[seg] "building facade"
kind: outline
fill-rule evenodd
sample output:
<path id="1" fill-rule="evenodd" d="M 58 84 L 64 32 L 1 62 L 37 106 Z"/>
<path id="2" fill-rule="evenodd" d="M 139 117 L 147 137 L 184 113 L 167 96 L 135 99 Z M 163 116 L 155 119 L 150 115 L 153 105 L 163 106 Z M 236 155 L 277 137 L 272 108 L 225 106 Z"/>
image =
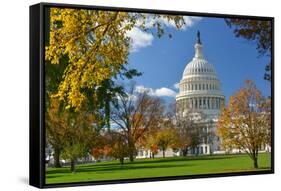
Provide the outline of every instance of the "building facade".
<path id="1" fill-rule="evenodd" d="M 191 61 L 187 64 L 185 68 L 181 79 L 179 85 L 179 93 L 176 97 L 176 101 L 177 119 L 183 119 L 187 117 L 193 116 L 192 120 L 197 124 L 204 124 L 202 125 L 198 125 L 198 128 L 205 128 L 204 132 L 213 136 L 212 139 L 210 137 L 206 139 L 194 148 L 189 151 L 189 154 L 207 154 L 219 152 L 220 148 L 220 142 L 219 138 L 215 136 L 216 127 L 216 123 L 218 119 L 220 112 L 221 107 L 223 107 L 225 102 L 225 97 L 222 93 L 221 88 L 221 84 L 214 67 L 212 64 L 208 63 L 203 54 L 203 45 L 200 38 L 200 33 L 198 30 L 197 35 L 197 40 L 194 46 L 195 50 L 195 54 Z M 204 118 L 201 116 L 204 115 Z"/>

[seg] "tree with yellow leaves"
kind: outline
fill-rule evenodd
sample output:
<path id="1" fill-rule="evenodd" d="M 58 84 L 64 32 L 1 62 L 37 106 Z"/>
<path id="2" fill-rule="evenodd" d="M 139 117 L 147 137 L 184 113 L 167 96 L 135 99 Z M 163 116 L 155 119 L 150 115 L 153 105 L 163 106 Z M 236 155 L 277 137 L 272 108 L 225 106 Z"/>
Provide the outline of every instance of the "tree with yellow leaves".
<path id="1" fill-rule="evenodd" d="M 238 92 L 231 96 L 228 106 L 222 110 L 221 115 L 218 121 L 217 126 L 217 133 L 222 139 L 224 149 L 234 149 L 234 148 L 242 150 L 247 153 L 252 160 L 253 160 L 254 168 L 258 168 L 258 153 L 262 146 L 270 142 L 267 138 L 271 136 L 271 114 L 270 105 L 267 101 L 262 95 L 255 85 L 253 81 L 249 80 L 245 80 L 245 87 L 241 88 Z"/>
<path id="2" fill-rule="evenodd" d="M 165 159 L 165 153 L 168 148 L 169 147 L 174 148 L 176 147 L 178 143 L 178 139 L 176 129 L 172 127 L 165 127 L 160 129 L 159 129 L 154 140 L 155 143 L 162 152 L 163 159 L 164 157 Z"/>
<path id="3" fill-rule="evenodd" d="M 57 92 L 53 94 L 66 103 L 67 108 L 71 107 L 79 110 L 87 99 L 88 90 L 95 90 L 105 81 L 119 74 L 122 69 L 127 62 L 131 40 L 126 33 L 134 28 L 132 27 L 137 27 L 142 30 L 148 30 L 152 31 L 153 27 L 157 29 L 157 36 L 162 36 L 164 32 L 161 22 L 161 18 L 173 23 L 177 28 L 181 28 L 185 23 L 183 17 L 179 16 L 167 15 L 148 14 L 114 11 L 88 10 L 84 9 L 50 8 L 50 26 L 49 41 L 46 46 L 45 59 L 52 64 L 59 64 L 66 55 L 68 59 L 68 63 L 63 73 L 62 79 L 59 84 Z M 92 96 L 97 96 L 95 91 L 91 91 Z"/>

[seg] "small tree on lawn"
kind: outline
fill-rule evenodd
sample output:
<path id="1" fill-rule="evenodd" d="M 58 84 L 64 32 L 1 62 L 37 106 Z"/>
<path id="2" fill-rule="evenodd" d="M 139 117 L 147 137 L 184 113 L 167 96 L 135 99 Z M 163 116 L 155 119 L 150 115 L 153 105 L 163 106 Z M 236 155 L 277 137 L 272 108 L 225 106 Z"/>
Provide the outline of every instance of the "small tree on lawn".
<path id="1" fill-rule="evenodd" d="M 89 114 L 85 112 L 80 111 L 79 113 L 68 111 L 68 115 L 67 120 L 68 127 L 66 131 L 64 142 L 63 154 L 64 158 L 69 159 L 71 164 L 71 169 L 70 167 L 71 172 L 75 172 L 75 164 L 78 158 L 81 158 L 89 154 L 91 148 L 96 135 L 95 134 L 92 124 L 92 115 Z"/>
<path id="2" fill-rule="evenodd" d="M 157 144 L 153 144 L 150 146 L 150 150 L 152 154 L 152 158 L 154 158 L 154 157 L 158 152 L 159 148 L 158 148 Z"/>
<path id="3" fill-rule="evenodd" d="M 154 156 L 158 153 L 159 149 L 158 146 L 155 141 L 155 138 L 157 134 L 157 131 L 154 131 L 150 130 L 146 133 L 145 138 L 145 142 L 143 146 L 150 151 L 150 158 L 154 158 Z"/>
<path id="4" fill-rule="evenodd" d="M 165 152 L 168 148 L 169 147 L 174 147 L 177 141 L 177 137 L 176 132 L 174 128 L 164 128 L 160 130 L 159 131 L 155 138 L 155 142 L 158 147 L 162 152 L 163 156 L 164 159 L 165 157 Z"/>
<path id="5" fill-rule="evenodd" d="M 101 148 L 93 148 L 91 153 L 94 158 L 98 161 L 104 154 L 104 150 Z"/>
<path id="6" fill-rule="evenodd" d="M 126 148 L 127 146 L 126 142 L 124 142 L 124 139 L 120 137 L 119 136 L 112 148 L 112 153 L 111 155 L 116 158 L 119 159 L 121 165 L 125 164 L 124 163 L 124 158 L 128 156 L 128 149 Z"/>
<path id="7" fill-rule="evenodd" d="M 121 165 L 125 164 L 124 163 L 124 159 L 129 156 L 129 150 L 126 137 L 120 132 L 116 132 L 113 131 L 109 132 L 110 137 L 108 137 L 108 144 L 110 148 L 110 153 L 109 151 L 108 155 L 114 158 L 119 160 Z"/>
<path id="8" fill-rule="evenodd" d="M 87 155 L 87 150 L 88 152 L 86 145 L 82 143 L 76 142 L 76 140 L 72 142 L 68 142 L 70 143 L 66 145 L 65 146 L 63 154 L 64 157 L 70 159 L 70 171 L 74 173 L 75 171 L 75 165 L 77 161 L 77 159 L 83 157 Z"/>

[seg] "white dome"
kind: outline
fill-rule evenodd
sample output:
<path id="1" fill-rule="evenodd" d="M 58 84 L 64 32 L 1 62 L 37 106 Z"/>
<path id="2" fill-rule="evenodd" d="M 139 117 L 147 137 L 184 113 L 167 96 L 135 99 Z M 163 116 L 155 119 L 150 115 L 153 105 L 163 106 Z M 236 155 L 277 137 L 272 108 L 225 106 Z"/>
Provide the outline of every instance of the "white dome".
<path id="1" fill-rule="evenodd" d="M 191 77 L 189 76 L 200 75 L 206 76 L 209 75 L 215 77 L 217 76 L 214 68 L 213 65 L 209 64 L 204 58 L 195 58 L 190 62 L 189 62 L 185 68 L 184 72 L 183 73 L 183 79 L 186 78 Z"/>
<path id="2" fill-rule="evenodd" d="M 209 115 L 216 115 L 220 112 L 220 108 L 224 105 L 224 96 L 221 91 L 221 84 L 218 78 L 215 70 L 212 64 L 208 63 L 208 61 L 204 58 L 202 50 L 203 46 L 200 40 L 200 32 L 197 37 L 197 42 L 194 46 L 195 50 L 195 54 L 192 60 L 186 66 L 179 84 L 179 94 L 176 96 L 177 108 L 178 111 L 182 112 L 190 110 L 200 110 Z"/>

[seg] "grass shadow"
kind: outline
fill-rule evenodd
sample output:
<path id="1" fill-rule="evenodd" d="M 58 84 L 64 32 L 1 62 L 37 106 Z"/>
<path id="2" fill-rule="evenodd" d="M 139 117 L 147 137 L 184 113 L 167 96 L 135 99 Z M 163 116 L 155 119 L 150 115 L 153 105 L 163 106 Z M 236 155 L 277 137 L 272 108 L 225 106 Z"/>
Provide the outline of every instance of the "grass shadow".
<path id="1" fill-rule="evenodd" d="M 124 165 L 120 165 L 117 161 L 109 161 L 96 163 L 77 165 L 76 170 L 77 173 L 84 172 L 106 172 L 104 173 L 111 172 L 129 170 L 146 169 L 167 168 L 171 168 L 183 166 L 194 166 L 194 163 L 193 165 L 189 164 L 179 164 L 179 162 L 196 161 L 200 160 L 204 161 L 209 160 L 221 160 L 234 158 L 241 157 L 245 157 L 245 155 L 219 155 L 213 156 L 215 155 L 210 155 L 208 156 L 196 156 L 180 157 L 166 158 L 144 159 L 137 159 L 133 162 L 126 161 Z M 67 174 L 71 173 L 69 167 L 64 167 L 60 168 L 51 168 L 45 172 L 47 176 L 55 174 Z"/>
<path id="2" fill-rule="evenodd" d="M 135 166 L 124 164 L 125 165 L 115 164 L 115 166 L 109 165 L 111 166 L 98 166 L 94 165 L 86 167 L 80 167 L 78 166 L 76 170 L 76 173 L 85 173 L 89 172 L 106 173 L 114 172 L 119 171 L 135 170 L 146 169 L 156 169 L 171 168 L 189 166 L 193 166 L 195 165 L 181 164 L 177 164 L 171 165 L 173 164 L 159 165 L 135 165 Z M 71 174 L 70 170 L 69 168 L 65 168 L 63 169 L 58 169 L 50 171 L 47 171 L 46 174 L 48 178 L 55 178 L 60 175 L 55 175 L 58 174 Z"/>
<path id="3" fill-rule="evenodd" d="M 156 169 L 171 168 L 178 167 L 189 166 L 193 166 L 195 165 L 179 164 L 171 165 L 173 164 L 168 164 L 166 165 L 161 165 L 163 166 L 156 165 L 142 166 L 122 165 L 124 166 L 119 165 L 114 167 L 101 167 L 97 168 L 93 167 L 94 168 L 89 168 L 77 169 L 77 172 L 92 172 L 90 171 L 99 172 L 111 172 L 118 171 L 131 170 L 148 169 Z"/>

